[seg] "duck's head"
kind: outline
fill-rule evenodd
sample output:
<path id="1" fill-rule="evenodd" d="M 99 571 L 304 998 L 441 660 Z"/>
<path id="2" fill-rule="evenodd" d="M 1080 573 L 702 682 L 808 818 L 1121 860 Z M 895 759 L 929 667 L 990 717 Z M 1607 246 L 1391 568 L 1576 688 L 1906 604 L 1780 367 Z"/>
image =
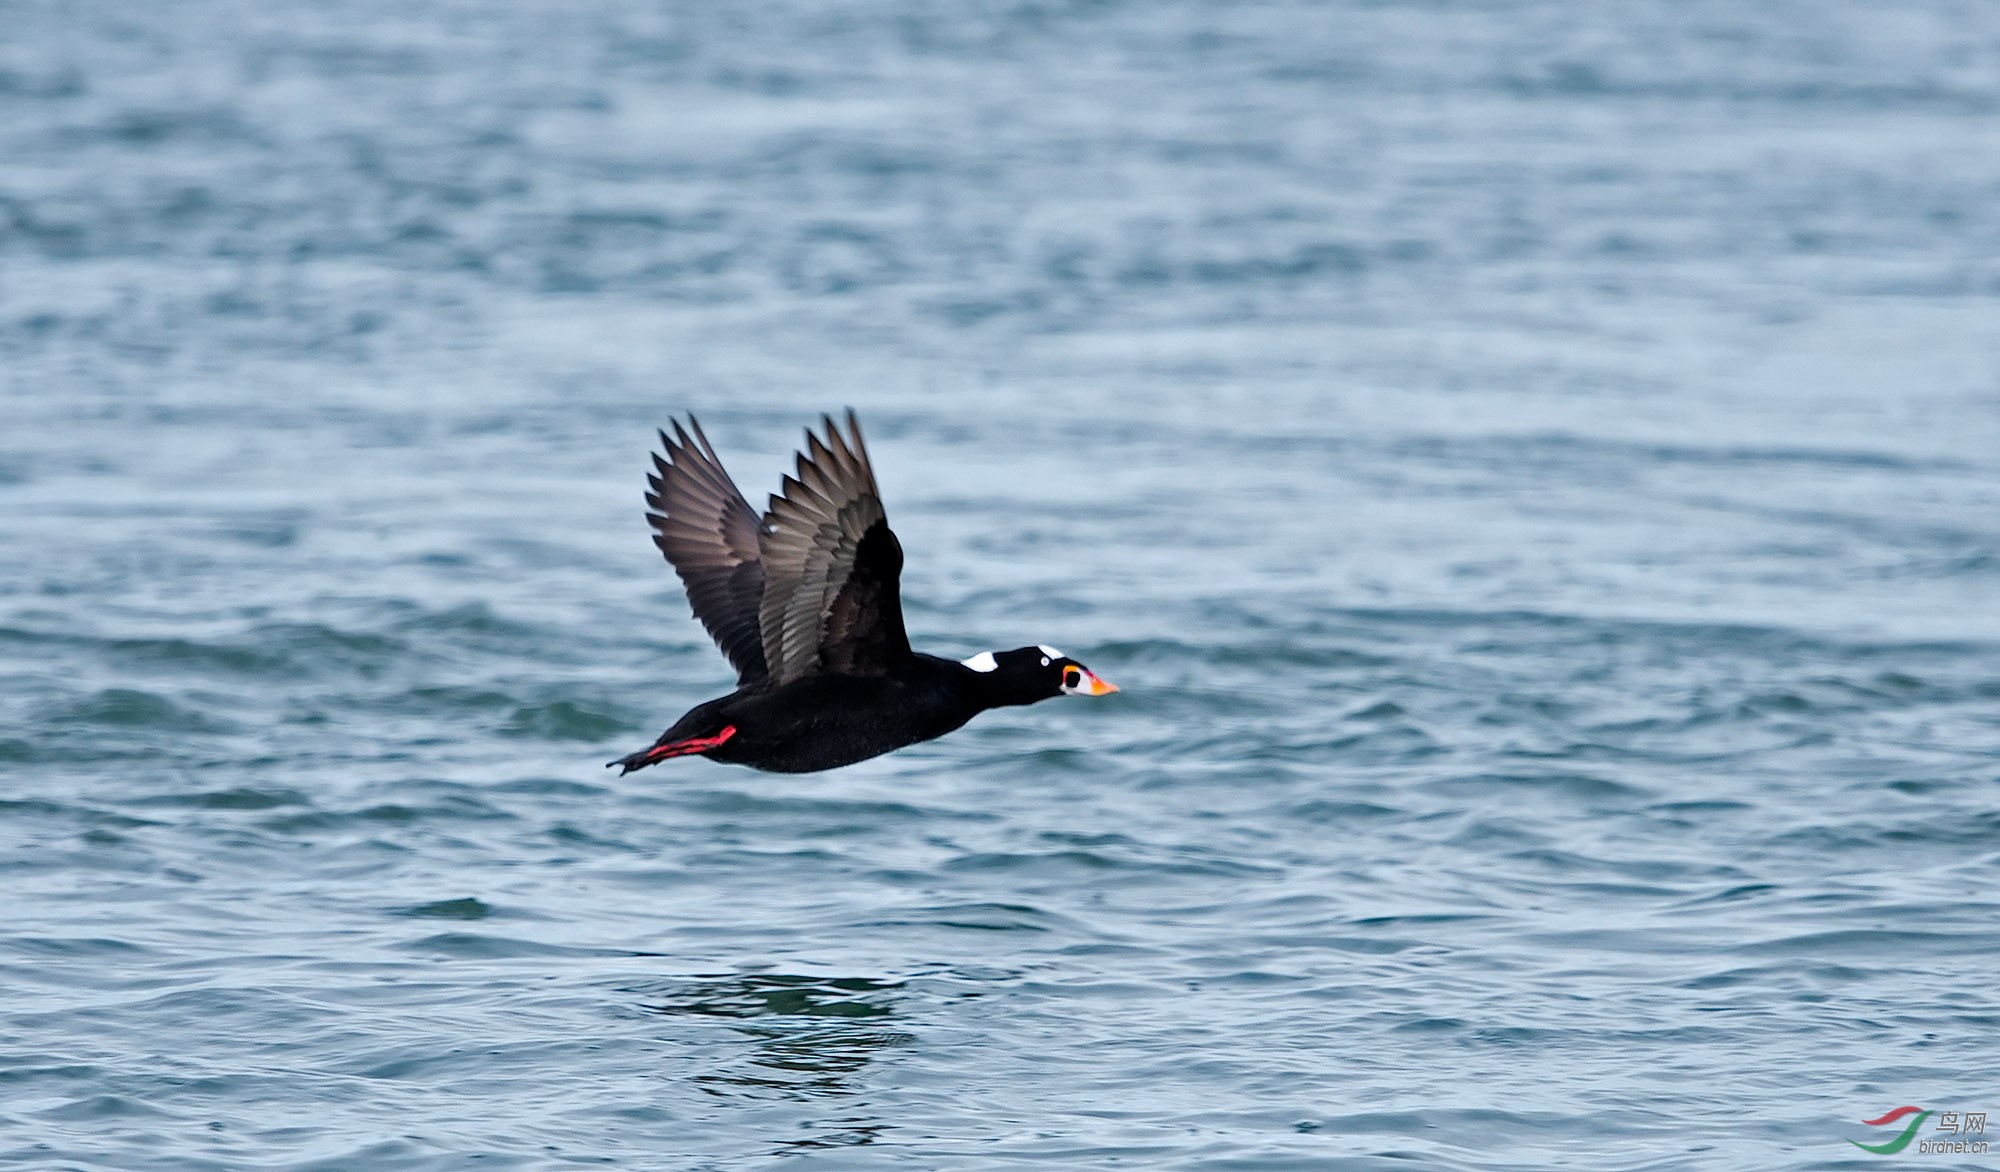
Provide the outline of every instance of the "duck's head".
<path id="1" fill-rule="evenodd" d="M 1102 696 L 1119 691 L 1117 687 L 1097 676 L 1081 663 L 1045 644 L 1006 651 L 984 652 L 960 662 L 979 676 L 984 689 L 993 697 L 995 706 L 1032 703 L 1060 695 Z"/>

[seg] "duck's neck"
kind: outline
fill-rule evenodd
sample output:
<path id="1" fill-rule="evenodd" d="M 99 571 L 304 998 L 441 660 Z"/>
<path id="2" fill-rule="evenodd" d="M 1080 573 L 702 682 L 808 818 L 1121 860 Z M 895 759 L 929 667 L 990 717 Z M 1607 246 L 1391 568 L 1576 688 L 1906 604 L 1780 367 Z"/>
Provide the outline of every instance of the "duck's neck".
<path id="1" fill-rule="evenodd" d="M 972 661 L 944 661 L 952 675 L 956 690 L 963 694 L 975 712 L 995 708 L 1030 704 L 1043 697 L 1031 694 L 1019 686 L 1019 682 L 1000 671 L 978 669 L 982 657 L 974 657 Z"/>

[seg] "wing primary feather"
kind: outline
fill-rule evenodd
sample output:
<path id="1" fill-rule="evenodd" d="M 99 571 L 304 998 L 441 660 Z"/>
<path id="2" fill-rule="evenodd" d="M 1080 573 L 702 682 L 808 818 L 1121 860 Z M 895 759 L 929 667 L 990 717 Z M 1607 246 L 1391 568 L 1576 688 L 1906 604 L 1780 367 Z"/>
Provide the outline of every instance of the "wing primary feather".
<path id="1" fill-rule="evenodd" d="M 767 587 L 759 615 L 766 659 L 774 683 L 785 683 L 816 671 L 866 673 L 883 671 L 910 653 L 900 610 L 899 586 L 901 551 L 887 523 L 854 411 L 846 411 L 846 433 L 831 415 L 822 415 L 820 433 L 808 429 L 792 475 L 785 475 L 764 516 L 761 540 Z"/>
<path id="2" fill-rule="evenodd" d="M 671 422 L 673 434 L 660 430 L 661 451 L 653 454 L 646 501 L 655 543 L 685 583 L 692 610 L 739 673 L 739 682 L 747 686 L 767 679 L 759 610 L 765 585 L 760 546 L 761 522 L 727 474 L 698 421 L 691 415 L 685 428 L 677 418 Z"/>

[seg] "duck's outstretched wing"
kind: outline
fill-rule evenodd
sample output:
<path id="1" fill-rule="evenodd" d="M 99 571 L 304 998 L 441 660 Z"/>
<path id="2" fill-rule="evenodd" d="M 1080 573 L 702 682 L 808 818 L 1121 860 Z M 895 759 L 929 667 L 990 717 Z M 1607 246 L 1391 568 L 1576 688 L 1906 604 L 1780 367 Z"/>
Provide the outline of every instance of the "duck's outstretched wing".
<path id="1" fill-rule="evenodd" d="M 887 523 L 855 414 L 847 411 L 847 436 L 830 417 L 822 417 L 825 439 L 807 431 L 806 450 L 799 454 L 796 475 L 785 477 L 782 493 L 771 498 L 761 537 L 764 589 L 760 617 L 764 658 L 773 684 L 782 685 L 817 671 L 876 674 L 911 656 L 900 605 L 899 580 L 903 559 L 900 545 Z"/>
<path id="2" fill-rule="evenodd" d="M 656 454 L 646 501 L 655 543 L 683 581 L 694 613 L 739 674 L 739 687 L 759 684 L 769 677 L 760 615 L 766 589 L 766 574 L 761 559 L 762 523 L 723 468 L 696 420 L 688 417 L 692 435 L 675 420 L 672 437 L 660 432 L 664 454 Z"/>

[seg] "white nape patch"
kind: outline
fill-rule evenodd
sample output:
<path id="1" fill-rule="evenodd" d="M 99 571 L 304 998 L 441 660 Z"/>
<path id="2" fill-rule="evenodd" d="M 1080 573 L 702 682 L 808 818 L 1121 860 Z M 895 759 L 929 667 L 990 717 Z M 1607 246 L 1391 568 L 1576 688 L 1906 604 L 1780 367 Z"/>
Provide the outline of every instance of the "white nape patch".
<path id="1" fill-rule="evenodd" d="M 997 670 L 998 665 L 993 652 L 986 651 L 961 661 L 963 665 L 975 671 L 985 673 Z"/>
<path id="2" fill-rule="evenodd" d="M 1050 659 L 1057 659 L 1066 658 L 1061 651 L 1047 645 L 1038 645 L 1039 649 L 1044 655 Z"/>

